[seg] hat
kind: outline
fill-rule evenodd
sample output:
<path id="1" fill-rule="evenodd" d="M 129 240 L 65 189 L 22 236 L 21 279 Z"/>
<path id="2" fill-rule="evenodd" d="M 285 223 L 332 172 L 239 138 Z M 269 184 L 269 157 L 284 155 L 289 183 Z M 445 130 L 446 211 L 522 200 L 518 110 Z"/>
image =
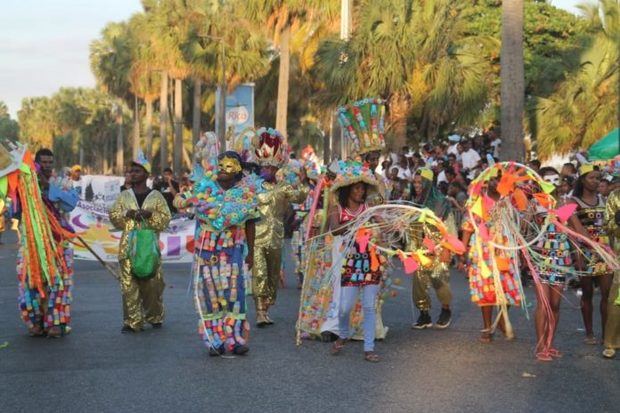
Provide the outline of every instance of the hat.
<path id="1" fill-rule="evenodd" d="M 594 165 L 592 164 L 587 163 L 582 165 L 579 168 L 579 176 L 586 175 L 591 172 L 594 171 Z"/>
<path id="2" fill-rule="evenodd" d="M 353 143 L 353 150 L 358 155 L 362 155 L 371 152 L 380 151 L 385 147 L 384 132 L 385 100 L 378 98 L 367 98 L 348 105 L 342 106 L 337 110 L 337 115 L 339 122 L 343 129 L 345 136 Z"/>
<path id="3" fill-rule="evenodd" d="M 423 178 L 430 181 L 433 181 L 434 177 L 434 173 L 431 169 L 422 167 L 417 170 L 417 173 Z"/>
<path id="4" fill-rule="evenodd" d="M 461 141 L 461 137 L 457 134 L 454 134 L 447 137 L 450 142 L 457 143 Z"/>
<path id="5" fill-rule="evenodd" d="M 346 161 L 338 161 L 331 164 L 329 168 L 331 172 L 335 173 L 336 177 L 333 182 L 330 188 L 330 192 L 335 192 L 342 188 L 359 182 L 363 182 L 369 185 L 375 189 L 379 187 L 379 182 L 372 171 L 367 166 L 360 162 L 348 160 Z"/>
<path id="6" fill-rule="evenodd" d="M 82 169 L 81 166 L 78 164 L 74 165 L 70 168 L 71 173 L 72 172 L 75 172 L 80 171 L 81 173 Z"/>
<path id="7" fill-rule="evenodd" d="M 150 174 L 152 169 L 150 163 L 146 158 L 144 154 L 140 149 L 137 156 L 131 163 L 140 166 L 145 169 L 148 174 Z"/>
<path id="8" fill-rule="evenodd" d="M 263 127 L 256 131 L 256 135 L 253 140 L 254 153 L 256 158 L 257 163 L 261 166 L 274 166 L 280 168 L 288 162 L 289 155 L 288 148 L 285 139 L 280 132 L 272 128 L 265 128 Z"/>

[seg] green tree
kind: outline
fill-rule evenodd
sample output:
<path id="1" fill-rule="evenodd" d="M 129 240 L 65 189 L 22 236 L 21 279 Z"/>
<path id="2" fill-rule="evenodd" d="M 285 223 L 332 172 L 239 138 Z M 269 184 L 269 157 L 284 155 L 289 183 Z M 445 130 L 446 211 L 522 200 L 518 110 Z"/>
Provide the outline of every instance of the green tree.
<path id="1" fill-rule="evenodd" d="M 539 156 L 544 159 L 556 153 L 564 154 L 579 148 L 584 150 L 619 124 L 619 116 L 618 109 L 620 92 L 619 87 L 620 5 L 615 0 L 600 0 L 597 5 L 582 5 L 581 9 L 584 13 L 592 37 L 591 44 L 581 56 L 581 63 L 577 71 L 568 75 L 567 79 L 559 84 L 558 88 L 550 97 L 537 99 L 536 111 L 539 128 L 537 144 Z"/>
<path id="2" fill-rule="evenodd" d="M 2 101 L 0 101 L 0 138 L 4 139 L 8 139 L 14 142 L 18 140 L 19 136 L 19 126 L 18 122 L 10 117 L 8 110 L 8 106 Z"/>

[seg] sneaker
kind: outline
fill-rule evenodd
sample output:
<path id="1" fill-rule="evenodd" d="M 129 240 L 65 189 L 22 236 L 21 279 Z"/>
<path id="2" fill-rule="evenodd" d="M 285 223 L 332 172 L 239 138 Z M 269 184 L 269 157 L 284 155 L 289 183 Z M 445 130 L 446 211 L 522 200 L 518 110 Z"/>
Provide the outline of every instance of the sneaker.
<path id="1" fill-rule="evenodd" d="M 153 329 L 161 329 L 163 325 L 161 322 L 156 322 L 158 323 L 151 323 Z"/>
<path id="2" fill-rule="evenodd" d="M 432 320 L 429 313 L 426 311 L 421 311 L 418 319 L 416 323 L 412 325 L 413 330 L 414 329 L 422 329 L 429 328 L 433 326 Z"/>
<path id="3" fill-rule="evenodd" d="M 121 333 L 124 334 L 131 333 L 135 333 L 143 330 L 141 329 L 143 328 L 135 329 L 127 325 L 124 325 L 121 330 Z"/>
<path id="4" fill-rule="evenodd" d="M 209 347 L 209 356 L 214 357 L 222 355 L 225 353 L 225 349 L 224 346 L 219 346 L 221 347 Z"/>
<path id="5" fill-rule="evenodd" d="M 437 329 L 444 329 L 448 327 L 450 325 L 451 321 L 451 310 L 442 308 L 441 312 L 437 321 L 435 325 Z"/>

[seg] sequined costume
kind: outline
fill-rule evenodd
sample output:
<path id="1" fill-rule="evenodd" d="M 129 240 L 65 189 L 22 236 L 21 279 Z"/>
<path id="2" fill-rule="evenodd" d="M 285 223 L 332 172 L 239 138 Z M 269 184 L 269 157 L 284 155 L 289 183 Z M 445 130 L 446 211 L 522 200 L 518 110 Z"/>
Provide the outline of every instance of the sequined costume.
<path id="1" fill-rule="evenodd" d="M 31 330 L 36 326 L 41 327 L 42 331 L 47 332 L 54 327 L 59 328 L 62 335 L 70 332 L 71 312 L 73 281 L 73 247 L 62 232 L 73 233 L 73 230 L 67 219 L 67 214 L 76 206 L 62 202 L 55 196 L 55 201 L 50 200 L 49 189 L 41 190 L 41 197 L 45 207 L 42 219 L 53 220 L 59 223 L 62 229 L 52 226 L 52 233 L 57 246 L 62 252 L 62 258 L 56 274 L 49 279 L 41 289 L 31 284 L 32 273 L 27 269 L 26 260 L 31 259 L 28 255 L 26 243 L 32 242 L 33 233 L 24 227 L 25 221 L 21 220 L 22 232 L 27 235 L 21 239 L 17 263 L 18 285 L 18 304 L 22 319 Z M 74 193 L 73 189 L 61 189 L 57 187 L 56 192 Z"/>
<path id="2" fill-rule="evenodd" d="M 177 208 L 195 207 L 197 221 L 193 270 L 195 306 L 200 316 L 198 329 L 202 339 L 207 347 L 219 353 L 226 351 L 235 352 L 235 349 L 246 345 L 249 327 L 246 317 L 247 310 L 246 296 L 250 289 L 248 271 L 245 262 L 248 251 L 248 242 L 246 238 L 246 226 L 248 222 L 254 222 L 259 216 L 256 203 L 256 186 L 251 177 L 243 179 L 230 188 L 225 190 L 217 183 L 216 175 L 209 171 L 200 181 L 195 184 L 193 193 L 178 194 L 174 202 Z"/>
<path id="3" fill-rule="evenodd" d="M 597 204 L 593 206 L 588 204 L 579 198 L 573 197 L 572 200 L 578 205 L 576 213 L 577 217 L 590 236 L 591 240 L 604 245 L 609 245 L 609 239 L 604 225 L 605 203 L 604 199 L 599 195 L 597 199 Z M 611 272 L 599 255 L 593 253 L 589 248 L 580 246 L 585 261 L 580 265 L 584 268 L 578 268 L 583 272 L 581 276 L 596 276 L 608 274 Z"/>
<path id="4" fill-rule="evenodd" d="M 260 219 L 256 225 L 256 231 L 253 274 L 253 293 L 257 302 L 257 307 L 268 307 L 275 304 L 281 267 L 281 259 L 284 231 L 284 225 L 283 220 L 289 203 L 302 203 L 310 192 L 306 186 L 295 188 L 291 185 L 286 183 L 277 183 L 263 182 L 261 190 L 258 196 Z"/>
<path id="5" fill-rule="evenodd" d="M 121 238 L 118 255 L 121 271 L 120 278 L 123 306 L 123 324 L 134 330 L 139 330 L 145 321 L 152 324 L 163 323 L 164 316 L 163 293 L 165 285 L 160 265 L 155 275 L 149 279 L 138 279 L 131 274 L 131 263 L 129 259 L 129 234 L 138 227 L 137 221 L 126 217 L 127 211 L 142 209 L 152 212 L 152 216 L 144 221 L 146 228 L 159 232 L 167 228 L 172 215 L 165 200 L 159 191 L 150 191 L 140 207 L 137 199 L 132 189 L 122 191 L 109 212 L 110 220 L 115 227 L 123 231 Z"/>
<path id="6" fill-rule="evenodd" d="M 421 313 L 430 311 L 432 301 L 429 295 L 429 288 L 433 287 L 437 297 L 444 308 L 448 308 L 452 301 L 452 294 L 449 282 L 450 274 L 446 259 L 442 255 L 443 250 L 439 247 L 430 258 L 432 262 L 431 266 L 420 268 L 412 279 L 412 299 L 415 306 Z M 430 209 L 447 224 L 453 234 L 456 235 L 454 219 L 450 206 L 445 197 L 433 186 L 433 172 L 429 169 L 421 168 L 421 174 L 423 185 L 423 193 L 413 202 Z M 425 237 L 432 240 L 436 245 L 440 241 L 438 233 L 431 233 L 425 225 L 414 225 L 412 229 L 410 243 L 406 250 L 415 250 L 421 248 Z"/>
<path id="7" fill-rule="evenodd" d="M 620 349 L 620 271 L 615 271 L 614 277 L 609 295 L 608 304 L 607 321 L 605 327 L 604 345 L 606 349 L 611 349 L 615 350 Z M 616 190 L 610 194 L 606 202 L 605 215 L 605 228 L 610 237 L 611 244 L 616 253 L 620 253 L 620 223 L 617 218 L 620 213 L 620 190 Z"/>

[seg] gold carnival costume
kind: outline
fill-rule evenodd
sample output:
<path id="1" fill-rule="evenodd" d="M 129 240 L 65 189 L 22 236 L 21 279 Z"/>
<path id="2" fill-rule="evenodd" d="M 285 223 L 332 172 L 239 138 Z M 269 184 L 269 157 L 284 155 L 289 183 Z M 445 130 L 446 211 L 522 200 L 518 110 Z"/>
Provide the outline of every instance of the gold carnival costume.
<path id="1" fill-rule="evenodd" d="M 256 306 L 258 325 L 272 324 L 267 312 L 270 306 L 275 304 L 281 267 L 281 260 L 284 232 L 283 219 L 289 203 L 302 203 L 308 195 L 309 190 L 306 185 L 300 185 L 298 189 L 284 182 L 263 182 L 263 189 L 258 195 L 258 208 L 260 212 L 260 220 L 256 225 L 253 270 L 253 290 Z M 254 143 L 256 160 L 262 168 L 270 167 L 277 169 L 284 165 L 288 159 L 286 144 L 281 134 L 273 129 L 260 128 L 257 132 L 256 139 Z"/>
<path id="2" fill-rule="evenodd" d="M 608 357 L 612 357 L 620 346 L 620 271 L 615 271 L 614 277 L 609 295 L 608 304 L 608 316 L 605 328 L 605 333 L 604 342 L 605 350 L 604 354 Z M 620 190 L 615 190 L 608 198 L 606 205 L 605 224 L 613 248 L 616 253 L 620 253 L 620 226 L 615 216 L 620 213 Z"/>
<path id="3" fill-rule="evenodd" d="M 160 264 L 154 276 L 149 279 L 138 279 L 132 275 L 131 263 L 129 259 L 129 234 L 138 227 L 138 222 L 125 216 L 128 211 L 141 209 L 152 212 L 151 217 L 143 221 L 143 226 L 156 232 L 160 232 L 167 228 L 171 218 L 171 214 L 165 199 L 160 192 L 154 190 L 150 191 L 140 207 L 133 189 L 122 191 L 109 212 L 110 220 L 115 227 L 123 231 L 119 248 L 119 262 L 121 269 L 120 283 L 122 295 L 124 325 L 134 330 L 140 330 L 144 321 L 155 325 L 163 322 L 164 315 L 163 294 L 165 285 Z M 133 161 L 150 173 L 150 166 L 145 159 Z"/>

